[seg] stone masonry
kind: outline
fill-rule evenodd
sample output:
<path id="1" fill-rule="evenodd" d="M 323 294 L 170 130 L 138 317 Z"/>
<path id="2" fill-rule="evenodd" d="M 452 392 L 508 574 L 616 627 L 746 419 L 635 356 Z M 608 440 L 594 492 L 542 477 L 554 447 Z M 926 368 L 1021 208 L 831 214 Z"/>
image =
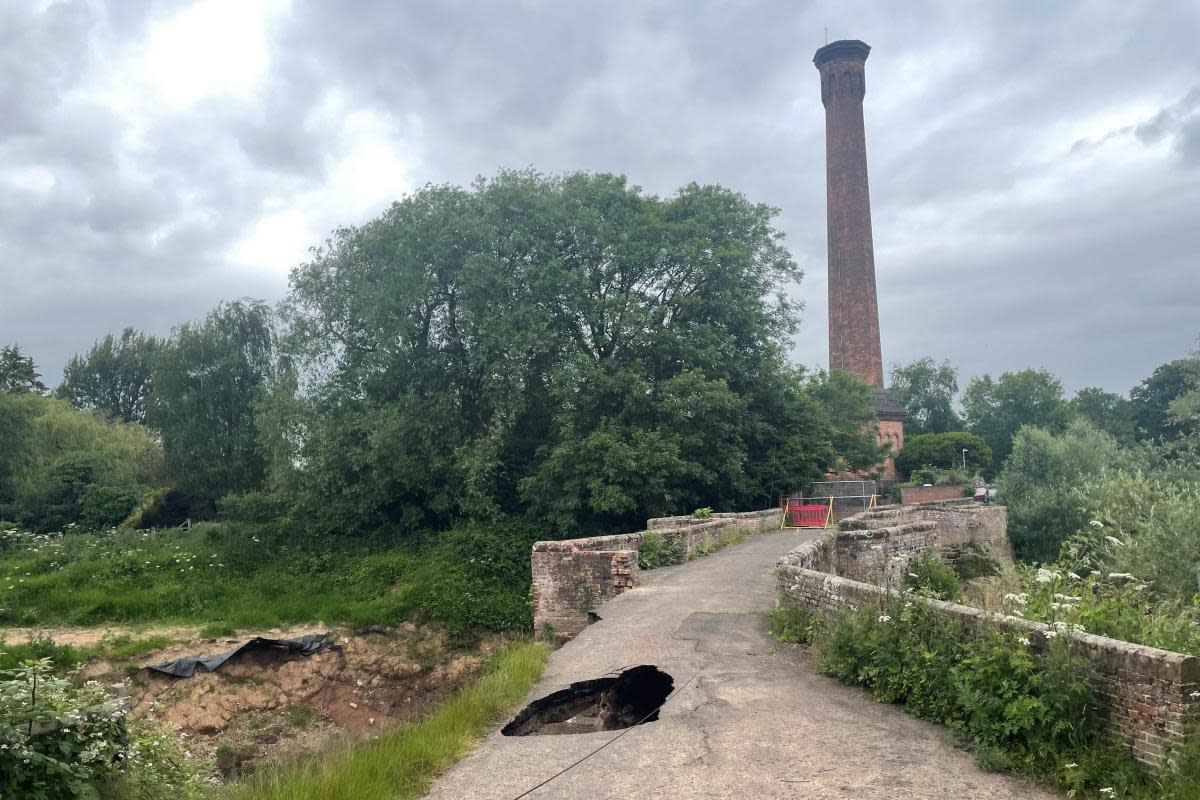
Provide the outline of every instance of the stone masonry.
<path id="1" fill-rule="evenodd" d="M 879 605 L 898 592 L 878 584 L 888 577 L 884 551 L 873 551 L 879 558 L 857 560 L 849 569 L 840 559 L 860 557 L 864 541 L 879 544 L 894 536 L 903 542 L 892 546 L 893 551 L 907 550 L 922 537 L 932 547 L 946 550 L 946 541 L 953 543 L 950 549 L 972 543 L 986 550 L 1007 548 L 1002 507 L 956 508 L 947 504 L 941 507 L 911 507 L 870 512 L 843 520 L 843 529 L 803 544 L 783 556 L 776 567 L 780 596 L 802 607 L 822 613 Z M 1200 719 L 1200 662 L 1195 657 L 1079 632 L 1070 634 L 1096 668 L 1098 692 L 1105 701 L 1108 724 L 1139 762 L 1153 769 L 1164 766 L 1172 749 L 1181 746 Z M 915 600 L 971 628 L 993 623 L 1027 636 L 1035 649 L 1044 648 L 1049 625 L 926 598 Z M 874 577 L 867 581 L 840 576 L 839 571 Z M 927 519 L 913 521 L 918 514 Z M 894 524 L 878 527 L 882 521 Z"/>
<path id="2" fill-rule="evenodd" d="M 606 600 L 638 585 L 639 567 L 639 550 L 645 531 L 625 534 L 560 541 L 543 541 L 535 543 L 532 549 L 532 584 L 535 633 L 542 634 L 550 630 L 558 639 L 569 639 L 587 626 L 590 613 Z M 722 535 L 732 531 L 755 532 L 778 529 L 782 523 L 782 512 L 777 508 L 762 511 L 714 514 L 712 518 L 680 517 L 655 518 L 648 521 L 647 529 L 659 532 L 665 539 L 677 541 L 685 560 L 690 560 L 719 542 Z"/>

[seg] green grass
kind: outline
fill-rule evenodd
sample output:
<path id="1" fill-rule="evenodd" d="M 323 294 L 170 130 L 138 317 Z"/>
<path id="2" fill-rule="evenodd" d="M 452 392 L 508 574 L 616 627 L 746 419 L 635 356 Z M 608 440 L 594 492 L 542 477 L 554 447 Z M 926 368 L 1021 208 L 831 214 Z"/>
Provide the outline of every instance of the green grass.
<path id="1" fill-rule="evenodd" d="M 382 532 L 372 539 L 330 537 L 312 542 L 295 524 L 275 523 L 203 523 L 187 533 L 175 530 L 38 536 L 4 534 L 0 539 L 0 624 L 25 626 L 172 623 L 209 625 L 208 635 L 228 635 L 228 630 L 313 622 L 352 624 L 394 623 L 415 616 L 444 623 L 453 636 L 469 639 L 473 629 L 526 630 L 531 627 L 529 549 L 538 532 L 518 523 L 462 528 L 439 533 Z"/>
<path id="2" fill-rule="evenodd" d="M 550 650 L 545 644 L 528 642 L 508 646 L 494 655 L 485 674 L 474 684 L 447 702 L 442 708 L 421 722 L 404 725 L 370 741 L 299 764 L 270 768 L 228 788 L 220 797 L 225 800 L 400 800 L 420 797 L 432 784 L 436 776 L 460 758 L 498 720 L 512 711 L 542 672 Z"/>
<path id="3" fill-rule="evenodd" d="M 163 636 L 134 637 L 127 635 L 103 638 L 98 644 L 82 647 L 55 643 L 51 638 L 37 636 L 22 644 L 9 644 L 0 638 L 0 670 L 11 669 L 24 662 L 50 658 L 54 663 L 56 670 L 66 671 L 78 664 L 101 658 L 117 660 L 128 660 L 170 645 L 176 640 Z"/>

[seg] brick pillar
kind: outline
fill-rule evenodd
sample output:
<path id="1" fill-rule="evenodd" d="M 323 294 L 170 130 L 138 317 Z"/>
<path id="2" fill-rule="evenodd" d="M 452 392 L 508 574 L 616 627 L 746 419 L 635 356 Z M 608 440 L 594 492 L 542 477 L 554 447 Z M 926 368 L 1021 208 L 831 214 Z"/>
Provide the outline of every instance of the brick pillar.
<path id="1" fill-rule="evenodd" d="M 820 73 L 822 100 L 826 110 L 829 318 L 829 367 L 857 375 L 871 386 L 883 388 L 883 378 L 863 112 L 865 89 L 865 63 L 871 47 L 858 40 L 843 40 L 826 45 L 817 51 L 813 60 Z"/>

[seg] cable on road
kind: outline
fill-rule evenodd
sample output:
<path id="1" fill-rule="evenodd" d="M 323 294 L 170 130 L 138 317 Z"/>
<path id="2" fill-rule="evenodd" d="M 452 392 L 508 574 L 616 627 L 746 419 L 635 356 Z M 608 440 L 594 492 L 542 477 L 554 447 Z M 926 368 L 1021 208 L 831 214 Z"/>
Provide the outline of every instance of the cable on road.
<path id="1" fill-rule="evenodd" d="M 704 669 L 700 668 L 687 681 L 676 689 L 654 709 L 648 713 L 635 724 L 624 729 L 619 734 L 543 781 L 512 798 L 512 800 L 521 800 L 569 771 L 595 755 L 625 735 L 638 727 L 648 719 L 662 709 L 667 703 L 695 680 Z"/>

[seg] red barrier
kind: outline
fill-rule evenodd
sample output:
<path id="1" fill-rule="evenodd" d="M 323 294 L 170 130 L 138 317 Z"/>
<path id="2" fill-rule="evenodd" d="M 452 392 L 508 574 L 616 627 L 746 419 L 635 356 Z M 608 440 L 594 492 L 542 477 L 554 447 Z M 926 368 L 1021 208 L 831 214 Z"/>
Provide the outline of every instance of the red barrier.
<path id="1" fill-rule="evenodd" d="M 826 505 L 812 505 L 791 504 L 787 505 L 787 527 L 825 527 L 829 510 Z"/>

